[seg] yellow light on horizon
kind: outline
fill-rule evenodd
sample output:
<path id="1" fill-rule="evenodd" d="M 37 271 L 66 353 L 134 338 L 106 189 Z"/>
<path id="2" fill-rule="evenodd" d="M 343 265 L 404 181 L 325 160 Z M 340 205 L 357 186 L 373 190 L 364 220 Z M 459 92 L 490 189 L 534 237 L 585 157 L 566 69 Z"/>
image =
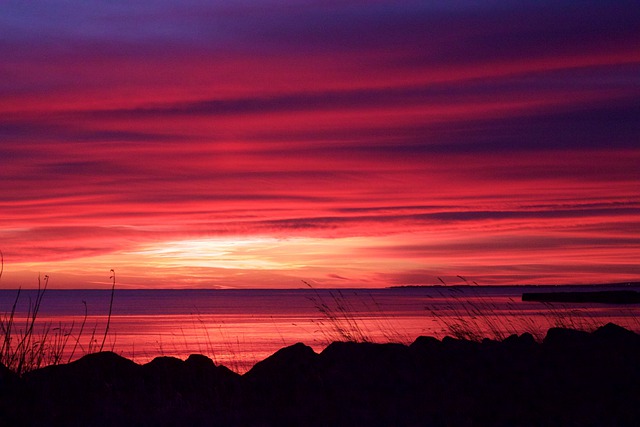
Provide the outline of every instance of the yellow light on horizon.
<path id="1" fill-rule="evenodd" d="M 129 252 L 131 255 L 144 257 L 148 262 L 158 266 L 173 267 L 196 267 L 234 269 L 254 269 L 258 270 L 271 269 L 292 268 L 291 265 L 284 265 L 264 255 L 269 249 L 280 244 L 278 239 L 264 237 L 243 237 L 241 238 L 202 238 L 160 242 L 145 246 L 137 250 Z"/>

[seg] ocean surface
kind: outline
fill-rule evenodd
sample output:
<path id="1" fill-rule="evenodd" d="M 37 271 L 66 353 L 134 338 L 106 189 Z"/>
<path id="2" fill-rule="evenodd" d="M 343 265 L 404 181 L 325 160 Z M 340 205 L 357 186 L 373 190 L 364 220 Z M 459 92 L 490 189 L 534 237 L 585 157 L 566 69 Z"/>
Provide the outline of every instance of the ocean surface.
<path id="1" fill-rule="evenodd" d="M 560 326 L 593 329 L 609 321 L 640 332 L 640 305 L 583 304 L 522 302 L 522 292 L 565 290 L 640 289 L 636 287 L 595 287 L 573 286 L 569 288 L 548 286 L 525 287 L 521 286 L 443 286 L 407 288 L 371 289 L 222 290 L 115 290 L 108 332 L 105 337 L 111 294 L 110 290 L 46 290 L 41 301 L 35 325 L 36 336 L 46 333 L 48 340 L 64 346 L 64 359 L 75 359 L 89 352 L 98 350 L 104 338 L 104 347 L 142 364 L 161 355 L 184 358 L 193 353 L 205 354 L 216 362 L 241 373 L 282 347 L 302 342 L 320 351 L 334 340 L 350 340 L 411 343 L 420 335 L 443 336 L 503 338 L 514 333 L 529 332 L 541 340 L 549 327 Z M 18 290 L 0 290 L 0 310 L 5 326 L 16 300 L 13 334 L 26 328 L 26 318 L 37 297 L 36 290 Z"/>

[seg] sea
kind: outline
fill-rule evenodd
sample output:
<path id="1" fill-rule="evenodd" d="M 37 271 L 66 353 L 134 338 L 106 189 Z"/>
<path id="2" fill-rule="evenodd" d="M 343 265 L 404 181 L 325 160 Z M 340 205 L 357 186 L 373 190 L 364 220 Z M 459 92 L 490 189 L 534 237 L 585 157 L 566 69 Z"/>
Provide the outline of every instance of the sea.
<path id="1" fill-rule="evenodd" d="M 39 295 L 37 290 L 0 290 L 0 325 L 6 338 L 6 327 L 11 324 L 12 346 L 28 328 L 36 308 L 33 339 L 47 342 L 61 357 L 58 362 L 70 361 L 100 349 L 113 351 L 138 363 L 145 363 L 159 356 L 171 356 L 183 359 L 194 353 L 203 354 L 241 374 L 281 348 L 301 342 L 320 352 L 333 341 L 358 341 L 411 343 L 419 336 L 502 339 L 513 334 L 529 333 L 541 341 L 550 327 L 567 327 L 592 330 L 609 322 L 640 332 L 640 304 L 554 303 L 522 302 L 522 292 L 618 290 L 640 290 L 640 284 L 601 286 L 435 286 L 374 289 L 247 289 L 115 290 L 111 304 L 112 290 L 68 290 L 48 289 Z"/>

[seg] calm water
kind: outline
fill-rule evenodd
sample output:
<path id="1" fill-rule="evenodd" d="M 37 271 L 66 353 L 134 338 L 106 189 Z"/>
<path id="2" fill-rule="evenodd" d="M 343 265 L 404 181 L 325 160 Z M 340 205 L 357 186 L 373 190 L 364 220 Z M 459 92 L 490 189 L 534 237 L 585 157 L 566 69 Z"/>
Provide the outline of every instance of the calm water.
<path id="1" fill-rule="evenodd" d="M 201 353 L 241 373 L 282 347 L 302 341 L 320 352 L 330 341 L 352 339 L 385 342 L 391 341 L 409 343 L 421 335 L 443 336 L 462 333 L 492 337 L 527 331 L 541 339 L 549 326 L 563 326 L 591 328 L 611 321 L 634 330 L 640 330 L 640 305 L 568 304 L 546 304 L 520 301 L 522 292 L 527 290 L 546 291 L 557 289 L 553 287 L 449 287 L 352 290 L 116 290 L 109 332 L 104 346 L 140 363 L 146 362 L 159 355 L 170 355 L 185 358 L 192 353 Z M 109 308 L 110 290 L 47 290 L 42 301 L 37 324 L 40 331 L 49 324 L 49 336 L 60 329 L 70 337 L 65 348 L 68 354 L 76 347 L 75 359 L 102 342 Z M 35 300 L 36 292 L 23 290 L 18 301 L 16 318 L 24 318 L 30 302 Z M 16 290 L 0 290 L 0 313 L 9 313 L 16 298 Z M 85 315 L 85 306 L 87 315 L 82 334 L 80 330 Z M 16 327 L 25 328 L 22 319 Z M 571 290 L 584 290 L 584 287 L 572 287 Z"/>

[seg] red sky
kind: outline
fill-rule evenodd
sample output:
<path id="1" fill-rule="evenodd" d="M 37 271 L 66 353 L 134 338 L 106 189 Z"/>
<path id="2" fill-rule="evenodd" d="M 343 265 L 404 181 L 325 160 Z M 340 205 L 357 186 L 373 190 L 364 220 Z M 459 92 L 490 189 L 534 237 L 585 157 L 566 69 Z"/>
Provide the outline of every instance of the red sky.
<path id="1" fill-rule="evenodd" d="M 298 1 L 215 2 L 166 0 L 150 2 L 4 2 L 0 7 L 0 247 L 4 255 L 3 288 L 36 286 L 38 273 L 49 274 L 51 287 L 108 287 L 109 269 L 116 269 L 120 287 L 300 287 L 303 279 L 319 286 L 382 286 L 406 284 L 462 283 L 457 274 L 482 284 L 619 282 L 640 279 L 640 9 L 637 1 L 598 2 L 544 1 L 504 2 L 482 1 Z"/>

